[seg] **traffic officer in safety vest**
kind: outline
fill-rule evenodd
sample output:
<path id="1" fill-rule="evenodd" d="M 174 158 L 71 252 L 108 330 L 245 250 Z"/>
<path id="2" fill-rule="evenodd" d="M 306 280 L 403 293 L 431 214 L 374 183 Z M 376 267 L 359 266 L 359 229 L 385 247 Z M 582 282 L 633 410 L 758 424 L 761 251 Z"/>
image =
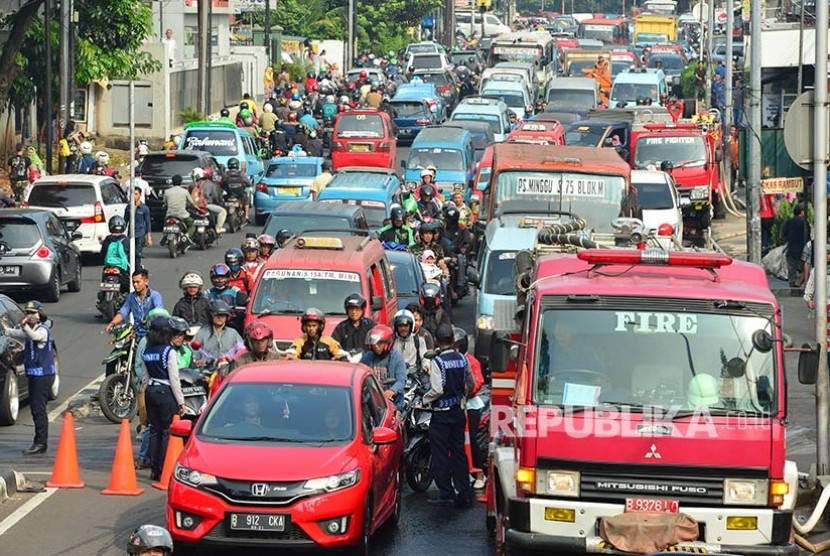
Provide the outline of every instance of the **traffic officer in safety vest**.
<path id="1" fill-rule="evenodd" d="M 467 508 L 472 507 L 473 495 L 470 486 L 467 457 L 464 449 L 466 416 L 465 418 L 466 394 L 473 391 L 474 381 L 466 357 L 454 348 L 454 335 L 452 326 L 442 323 L 437 329 L 435 335 L 436 341 L 441 351 L 432 361 L 430 367 L 430 390 L 422 397 L 425 404 L 431 403 L 434 411 L 430 425 L 429 439 L 432 459 L 431 464 L 433 476 L 440 493 L 439 497 L 428 501 L 432 505 L 449 506 L 454 504 L 458 507 Z"/>
<path id="2" fill-rule="evenodd" d="M 54 349 L 50 328 L 40 302 L 31 300 L 24 308 L 25 316 L 17 328 L 11 328 L 5 322 L 3 326 L 7 335 L 25 342 L 24 367 L 28 382 L 29 404 L 34 423 L 35 431 L 33 443 L 29 449 L 23 451 L 23 455 L 35 455 L 47 452 L 48 430 L 47 404 L 56 372 Z"/>

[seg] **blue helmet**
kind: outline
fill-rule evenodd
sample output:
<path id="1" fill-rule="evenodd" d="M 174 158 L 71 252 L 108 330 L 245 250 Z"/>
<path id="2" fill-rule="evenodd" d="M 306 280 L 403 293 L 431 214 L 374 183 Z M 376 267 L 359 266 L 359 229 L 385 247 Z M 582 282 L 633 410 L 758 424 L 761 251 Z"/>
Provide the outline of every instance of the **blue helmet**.
<path id="1" fill-rule="evenodd" d="M 237 248 L 230 248 L 225 254 L 225 264 L 230 268 L 233 273 L 239 270 L 244 259 L 244 255 L 241 249 Z"/>
<path id="2" fill-rule="evenodd" d="M 302 100 L 301 99 L 301 95 L 297 92 L 296 92 L 292 94 L 291 100 L 296 101 Z"/>

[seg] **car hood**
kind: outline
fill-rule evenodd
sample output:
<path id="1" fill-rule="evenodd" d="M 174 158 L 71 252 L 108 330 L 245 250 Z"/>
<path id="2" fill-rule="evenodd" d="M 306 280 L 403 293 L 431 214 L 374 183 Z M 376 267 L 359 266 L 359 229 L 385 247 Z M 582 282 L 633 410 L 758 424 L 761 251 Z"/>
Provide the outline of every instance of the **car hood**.
<path id="1" fill-rule="evenodd" d="M 677 227 L 678 221 L 678 210 L 673 208 L 671 209 L 654 210 L 648 209 L 643 209 L 642 213 L 644 226 L 649 229 L 657 230 L 661 224 L 667 223 L 672 225 L 673 227 Z"/>
<path id="2" fill-rule="evenodd" d="M 355 440 L 333 446 L 314 444 L 269 444 L 261 441 L 249 444 L 228 444 L 207 442 L 197 438 L 189 443 L 185 452 L 179 461 L 184 466 L 222 478 L 238 480 L 256 480 L 282 482 L 297 481 L 328 476 L 348 471 L 354 469 L 357 450 Z M 280 461 L 280 465 L 273 464 Z"/>

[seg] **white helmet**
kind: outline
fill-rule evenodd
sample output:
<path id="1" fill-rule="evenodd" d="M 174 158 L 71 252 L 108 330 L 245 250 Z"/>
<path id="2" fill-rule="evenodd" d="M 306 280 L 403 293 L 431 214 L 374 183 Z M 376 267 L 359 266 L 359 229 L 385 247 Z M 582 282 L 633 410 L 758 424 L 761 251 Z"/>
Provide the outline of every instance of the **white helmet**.
<path id="1" fill-rule="evenodd" d="M 348 104 L 350 101 L 349 97 L 346 95 L 342 95 L 340 98 L 340 103 L 343 104 Z"/>
<path id="2" fill-rule="evenodd" d="M 272 113 L 273 111 L 273 106 L 269 103 L 265 103 L 263 110 L 268 113 Z"/>
<path id="3" fill-rule="evenodd" d="M 81 153 L 85 155 L 87 154 L 91 154 L 92 152 L 92 145 L 89 141 L 85 141 L 81 143 L 80 148 Z"/>
<path id="4" fill-rule="evenodd" d="M 434 176 L 431 170 L 427 168 L 423 168 L 420 173 L 420 177 L 422 178 L 426 176 Z"/>
<path id="5" fill-rule="evenodd" d="M 103 151 L 99 151 L 96 153 L 96 157 L 99 162 L 105 165 L 109 165 L 109 156 L 107 152 Z"/>
<path id="6" fill-rule="evenodd" d="M 200 180 L 204 178 L 204 172 L 202 168 L 195 168 L 191 173 L 192 178 L 194 182 Z"/>
<path id="7" fill-rule="evenodd" d="M 337 103 L 334 95 L 327 95 L 325 99 L 326 103 L 333 104 Z"/>
<path id="8" fill-rule="evenodd" d="M 193 272 L 189 272 L 182 277 L 180 281 L 179 286 L 183 289 L 189 287 L 197 287 L 202 288 L 204 284 L 202 277 L 197 273 Z"/>

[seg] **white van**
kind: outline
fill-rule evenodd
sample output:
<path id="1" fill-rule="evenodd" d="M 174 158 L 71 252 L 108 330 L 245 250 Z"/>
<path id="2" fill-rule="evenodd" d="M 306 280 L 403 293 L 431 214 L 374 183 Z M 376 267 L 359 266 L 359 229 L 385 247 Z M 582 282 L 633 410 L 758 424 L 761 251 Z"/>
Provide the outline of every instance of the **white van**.
<path id="1" fill-rule="evenodd" d="M 473 34 L 474 37 L 480 37 L 482 29 L 482 14 L 474 12 L 461 12 L 455 11 L 456 23 L 456 33 L 460 32 L 466 37 L 470 38 L 471 26 L 471 19 L 473 15 L 475 16 Z M 498 17 L 491 13 L 483 13 L 484 21 L 484 36 L 488 37 L 510 32 L 511 30 L 509 26 L 504 24 Z"/>

